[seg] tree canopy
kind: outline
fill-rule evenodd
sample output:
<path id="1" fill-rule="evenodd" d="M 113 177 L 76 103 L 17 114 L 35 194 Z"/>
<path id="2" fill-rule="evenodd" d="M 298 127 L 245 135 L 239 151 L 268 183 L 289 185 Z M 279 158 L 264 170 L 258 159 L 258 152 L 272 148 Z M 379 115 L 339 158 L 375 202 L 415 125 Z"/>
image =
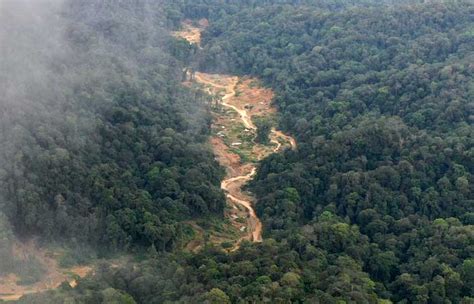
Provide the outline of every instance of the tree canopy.
<path id="1" fill-rule="evenodd" d="M 301 0 L 237 1 L 205 0 L 109 2 L 69 1 L 61 15 L 68 25 L 65 54 L 48 61 L 48 75 L 59 85 L 54 94 L 28 96 L 27 100 L 44 100 L 0 120 L 2 141 L 6 143 L 0 168 L 1 206 L 17 233 L 96 244 L 99 249 L 144 248 L 141 258 L 115 268 L 105 263 L 73 289 L 65 285 L 58 290 L 24 297 L 20 303 L 301 303 L 473 303 L 474 236 L 474 144 L 474 5 L 469 1 L 411 1 Z M 280 128 L 293 135 L 298 140 L 298 149 L 273 154 L 260 162 L 257 174 L 249 189 L 257 196 L 256 211 L 264 226 L 263 242 L 258 244 L 243 242 L 239 250 L 230 253 L 211 243 L 195 254 L 178 249 L 186 220 L 209 216 L 222 217 L 225 199 L 219 185 L 223 175 L 206 143 L 211 120 L 205 96 L 181 85 L 183 67 L 190 65 L 209 72 L 256 76 L 274 90 Z M 210 26 L 203 32 L 201 49 L 169 35 L 186 19 L 209 18 Z M 268 140 L 264 121 L 260 141 Z"/>

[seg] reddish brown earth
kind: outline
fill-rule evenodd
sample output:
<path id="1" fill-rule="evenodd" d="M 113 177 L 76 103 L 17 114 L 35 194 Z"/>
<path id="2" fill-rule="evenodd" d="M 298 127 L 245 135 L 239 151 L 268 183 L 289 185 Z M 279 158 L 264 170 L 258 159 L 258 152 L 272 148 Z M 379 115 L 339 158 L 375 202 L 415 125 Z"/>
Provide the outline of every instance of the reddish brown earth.
<path id="1" fill-rule="evenodd" d="M 24 295 L 34 293 L 40 292 L 59 287 L 62 283 L 66 281 L 74 288 L 77 284 L 75 276 L 84 277 L 92 271 L 91 266 L 78 266 L 71 268 L 63 268 L 59 267 L 55 254 L 40 248 L 33 241 L 29 241 L 24 243 L 19 242 L 15 244 L 12 254 L 20 260 L 26 260 L 30 255 L 36 258 L 46 271 L 45 273 L 39 282 L 29 285 L 19 285 L 18 282 L 19 278 L 13 274 L 9 274 L 0 278 L 0 300 L 10 301 L 13 300 L 17 300 Z"/>
<path id="2" fill-rule="evenodd" d="M 214 111 L 215 121 L 213 129 L 217 130 L 217 136 L 213 136 L 210 141 L 217 159 L 227 172 L 226 178 L 221 182 L 221 188 L 226 192 L 228 204 L 231 208 L 226 214 L 233 226 L 243 233 L 231 250 L 235 250 L 243 240 L 258 242 L 262 241 L 262 225 L 254 210 L 255 199 L 252 195 L 242 189 L 247 182 L 252 179 L 256 171 L 256 162 L 272 153 L 280 151 L 282 147 L 296 148 L 295 140 L 272 127 L 270 137 L 273 146 L 260 145 L 252 141 L 257 130 L 252 118 L 258 116 L 270 116 L 276 114 L 276 109 L 272 107 L 271 102 L 274 93 L 270 90 L 259 86 L 257 80 L 249 78 L 242 79 L 234 76 L 201 73 L 197 72 L 195 76 L 196 83 L 201 84 L 208 93 L 217 97 L 219 109 Z M 244 161 L 236 151 L 248 156 Z M 252 138 L 245 143 L 241 138 Z M 236 130 L 241 132 L 236 134 Z M 236 129 L 239 124 L 240 128 Z"/>
<path id="3" fill-rule="evenodd" d="M 180 38 L 185 39 L 190 42 L 190 43 L 199 45 L 201 41 L 201 34 L 204 29 L 209 26 L 207 19 L 200 19 L 197 24 L 199 26 L 194 26 L 192 21 L 190 20 L 186 20 L 182 23 L 182 27 L 180 31 L 173 32 L 173 36 Z"/>
<path id="4" fill-rule="evenodd" d="M 270 134 L 270 145 L 263 145 L 255 143 L 254 138 L 257 130 L 252 118 L 257 117 L 273 118 L 276 114 L 276 110 L 271 104 L 273 97 L 272 90 L 262 87 L 257 79 L 218 74 L 209 74 L 196 72 L 193 80 L 216 100 L 214 111 L 213 137 L 209 140 L 218 161 L 226 170 L 227 174 L 220 187 L 226 192 L 228 206 L 225 215 L 240 236 L 230 250 L 236 250 L 244 239 L 259 243 L 262 239 L 262 225 L 254 210 L 255 198 L 249 193 L 243 190 L 244 185 L 253 178 L 256 171 L 256 162 L 273 153 L 279 152 L 284 147 L 296 148 L 296 143 L 293 138 L 272 127 Z M 209 25 L 207 20 L 203 19 L 195 25 L 189 19 L 182 24 L 182 30 L 174 33 L 175 37 L 186 39 L 191 43 L 200 44 L 202 31 Z M 202 247 L 202 242 L 194 239 L 186 246 L 190 251 L 195 251 Z M 221 243 L 230 239 L 221 236 L 217 237 L 210 237 L 212 243 Z M 202 228 L 193 223 L 194 229 L 201 239 L 204 232 Z M 185 82 L 186 85 L 191 86 L 191 82 Z"/>

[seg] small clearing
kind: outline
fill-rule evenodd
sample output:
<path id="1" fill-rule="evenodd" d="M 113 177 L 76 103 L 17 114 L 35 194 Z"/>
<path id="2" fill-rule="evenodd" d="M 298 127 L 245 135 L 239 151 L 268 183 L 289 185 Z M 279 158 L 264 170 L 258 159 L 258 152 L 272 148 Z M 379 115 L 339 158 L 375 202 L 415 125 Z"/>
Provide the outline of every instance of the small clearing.
<path id="1" fill-rule="evenodd" d="M 12 254 L 21 259 L 26 259 L 33 256 L 44 268 L 45 272 L 39 281 L 30 285 L 25 285 L 19 284 L 19 278 L 14 274 L 9 274 L 0 277 L 0 300 L 9 301 L 19 300 L 23 295 L 41 292 L 59 287 L 64 282 L 68 282 L 73 287 L 77 286 L 76 277 L 83 277 L 92 272 L 91 266 L 77 266 L 70 268 L 62 268 L 58 265 L 57 254 L 49 252 L 38 247 L 33 240 L 23 243 L 19 242 L 15 243 Z"/>
<path id="2" fill-rule="evenodd" d="M 174 38 L 175 37 L 180 38 L 187 40 L 189 43 L 194 44 L 200 45 L 201 39 L 201 34 L 204 30 L 209 24 L 207 20 L 208 19 L 200 19 L 197 24 L 190 20 L 186 20 L 182 23 L 182 27 L 180 31 L 177 31 L 173 33 Z"/>
<path id="3" fill-rule="evenodd" d="M 243 240 L 262 242 L 262 225 L 254 210 L 255 199 L 249 192 L 242 190 L 246 183 L 252 179 L 256 172 L 256 163 L 260 160 L 272 153 L 278 152 L 283 148 L 296 148 L 296 144 L 293 138 L 277 130 L 273 127 L 270 132 L 270 144 L 266 145 L 255 143 L 256 127 L 252 119 L 256 117 L 273 117 L 276 113 L 276 109 L 270 104 L 274 95 L 272 91 L 259 85 L 258 81 L 255 79 L 216 74 L 209 74 L 197 72 L 194 79 L 217 101 L 213 108 L 214 119 L 213 134 L 210 141 L 217 159 L 227 172 L 227 177 L 221 182 L 221 187 L 226 193 L 229 207 L 225 213 L 226 217 L 239 232 L 241 236 L 236 240 L 233 246 L 228 248 L 230 252 L 236 250 Z"/>
<path id="4" fill-rule="evenodd" d="M 200 249 L 205 241 L 202 235 L 207 235 L 210 242 L 217 244 L 226 244 L 222 246 L 230 251 L 237 250 L 243 240 L 262 242 L 262 223 L 254 211 L 255 198 L 248 192 L 243 189 L 246 183 L 252 179 L 256 172 L 256 163 L 272 153 L 276 153 L 285 148 L 296 149 L 296 143 L 293 138 L 272 127 L 269 136 L 269 143 L 265 145 L 256 143 L 255 140 L 257 129 L 253 119 L 258 117 L 275 121 L 277 111 L 271 104 L 274 94 L 271 90 L 260 85 L 259 81 L 254 78 L 196 72 L 194 76 L 194 83 L 213 97 L 213 110 L 214 122 L 212 127 L 213 135 L 210 139 L 210 143 L 219 162 L 226 170 L 227 174 L 220 187 L 226 192 L 228 206 L 225 211 L 225 218 L 231 225 L 233 233 L 214 235 L 215 233 L 206 232 L 194 222 L 192 225 L 198 237 L 190 242 L 186 247 L 191 251 L 196 251 Z M 201 20 L 198 27 L 193 22 L 188 20 L 182 24 L 183 31 L 174 32 L 174 36 L 186 39 L 191 43 L 200 44 L 201 33 L 209 23 Z M 186 81 L 185 85 L 194 85 Z M 237 239 L 232 235 L 236 233 L 238 235 Z"/>

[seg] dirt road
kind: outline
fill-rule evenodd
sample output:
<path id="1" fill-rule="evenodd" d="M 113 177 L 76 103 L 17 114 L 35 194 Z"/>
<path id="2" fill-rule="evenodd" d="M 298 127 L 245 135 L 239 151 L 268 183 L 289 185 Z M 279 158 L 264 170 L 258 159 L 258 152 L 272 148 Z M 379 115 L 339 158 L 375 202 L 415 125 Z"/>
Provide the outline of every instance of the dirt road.
<path id="1" fill-rule="evenodd" d="M 255 242 L 262 242 L 262 224 L 254 209 L 255 200 L 253 196 L 242 189 L 245 184 L 253 178 L 256 173 L 256 162 L 272 153 L 280 151 L 283 146 L 288 146 L 294 149 L 296 145 L 295 140 L 272 127 L 269 140 L 275 147 L 270 147 L 258 144 L 253 140 L 257 129 L 252 120 L 252 116 L 262 116 L 275 113 L 275 109 L 271 107 L 272 93 L 268 94 L 267 89 L 251 85 L 252 81 L 244 81 L 238 77 L 225 75 L 200 73 L 196 73 L 195 80 L 204 86 L 209 94 L 220 97 L 220 105 L 234 113 L 237 119 L 225 112 L 216 112 L 216 119 L 223 131 L 218 132 L 221 138 L 214 137 L 211 143 L 219 161 L 227 170 L 227 175 L 221 184 L 221 188 L 225 191 L 229 204 L 233 206 L 233 210 L 245 210 L 245 226 L 237 224 L 242 222 L 242 215 L 230 213 L 230 217 L 234 222 L 235 226 L 246 232 L 236 243 L 232 250 L 237 249 L 242 240 L 249 240 Z M 248 158 L 256 161 L 242 160 L 234 150 L 245 150 L 242 143 L 237 140 L 244 134 L 232 134 L 232 130 L 239 124 L 243 125 L 242 131 L 252 135 L 252 140 L 248 142 Z"/>
<path id="2" fill-rule="evenodd" d="M 230 204 L 236 204 L 244 208 L 248 214 L 247 221 L 247 225 L 244 229 L 248 232 L 236 243 L 239 244 L 244 239 L 256 242 L 261 242 L 262 225 L 253 208 L 254 199 L 246 193 L 242 192 L 242 186 L 247 182 L 252 179 L 256 172 L 256 168 L 254 164 L 248 164 L 240 162 L 239 164 L 233 164 L 226 177 L 221 183 L 221 187 L 225 192 Z M 236 94 L 235 87 L 239 79 L 237 77 L 219 76 L 202 73 L 196 73 L 196 81 L 207 86 L 208 93 L 213 94 L 224 94 L 221 99 L 221 105 L 235 111 L 238 115 L 242 124 L 247 128 L 251 130 L 257 130 L 251 119 L 247 111 L 239 108 L 231 102 L 231 98 L 235 97 Z M 240 175 L 233 175 L 237 172 L 247 172 Z M 223 154 L 221 149 L 216 155 Z M 233 153 L 226 149 L 225 153 Z M 234 166 L 239 166 L 238 171 Z M 224 82 L 225 84 L 220 83 L 219 80 Z M 215 149 L 219 147 L 213 145 Z M 229 164 L 223 164 L 224 166 Z"/>
<path id="3" fill-rule="evenodd" d="M 217 159 L 221 165 L 226 168 L 227 174 L 220 187 L 225 191 L 230 210 L 225 213 L 235 228 L 242 234 L 229 251 L 237 250 L 243 240 L 262 242 L 262 224 L 254 209 L 255 199 L 251 194 L 243 190 L 244 185 L 253 178 L 256 173 L 256 163 L 270 154 L 278 152 L 284 147 L 296 148 L 295 139 L 272 127 L 269 136 L 271 145 L 264 145 L 254 142 L 257 129 L 251 117 L 270 117 L 276 114 L 276 110 L 271 104 L 273 92 L 260 86 L 257 80 L 249 78 L 241 78 L 234 76 L 195 72 L 195 82 L 200 83 L 210 95 L 215 96 L 223 110 L 214 111 L 214 124 L 213 129 L 217 129 L 216 134 L 210 141 Z M 173 33 L 177 37 L 186 39 L 191 43 L 200 45 L 201 33 L 208 24 L 201 20 L 198 27 L 194 27 L 192 22 L 184 22 L 182 31 Z M 190 248 L 201 248 L 195 240 Z"/>

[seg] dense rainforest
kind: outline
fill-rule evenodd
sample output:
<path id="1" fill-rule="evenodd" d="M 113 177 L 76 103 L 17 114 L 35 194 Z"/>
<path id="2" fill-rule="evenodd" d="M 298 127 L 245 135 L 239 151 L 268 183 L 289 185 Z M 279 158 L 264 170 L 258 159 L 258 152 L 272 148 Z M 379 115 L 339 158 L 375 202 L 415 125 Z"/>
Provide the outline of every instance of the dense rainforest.
<path id="1" fill-rule="evenodd" d="M 63 45 L 40 48 L 41 62 L 25 62 L 25 68 L 41 65 L 42 75 L 29 75 L 21 95 L 10 85 L 19 83 L 2 74 L 1 130 L 3 146 L 0 172 L 2 223 L 8 218 L 17 236 L 36 234 L 43 239 L 87 244 L 99 250 L 140 251 L 140 259 L 118 267 L 104 263 L 90 276 L 80 280 L 75 289 L 64 283 L 58 290 L 24 297 L 19 303 L 466 303 L 474 302 L 474 5 L 469 1 L 261 1 L 229 1 L 207 0 L 103 2 L 84 0 L 64 2 L 59 18 L 46 22 L 61 22 Z M 206 143 L 211 122 L 206 95 L 181 86 L 181 70 L 188 65 L 209 72 L 256 76 L 275 92 L 274 104 L 279 108 L 279 126 L 297 138 L 298 148 L 269 156 L 260 163 L 255 180 L 247 187 L 257 196 L 256 210 L 264 226 L 262 243 L 243 243 L 239 250 L 229 253 L 211 244 L 194 254 L 180 249 L 179 243 L 186 233 L 186 220 L 205 217 L 222 217 L 226 197 L 218 187 L 223 174 Z M 203 31 L 202 50 L 169 35 L 184 19 L 208 19 L 210 26 Z M 2 71 L 15 70 L 9 64 L 19 64 L 26 53 L 8 51 L 1 59 Z M 27 42 L 8 40 L 12 50 Z M 26 75 L 12 75 L 24 81 Z M 39 76 L 49 82 L 35 82 Z"/>
<path id="2" fill-rule="evenodd" d="M 200 96 L 180 86 L 182 62 L 172 55 L 174 41 L 164 30 L 160 4 L 141 9 L 133 3 L 101 3 L 97 1 L 67 1 L 56 14 L 34 21 L 29 27 L 35 37 L 28 37 L 12 31 L 4 34 L 2 43 L 6 56 L 2 56 L 2 75 L 7 81 L 3 82 L 1 125 L 2 156 L 0 174 L 2 211 L 9 217 L 18 235 L 39 235 L 48 240 L 70 240 L 122 250 L 134 244 L 147 246 L 154 245 L 161 250 L 170 250 L 183 233 L 182 221 L 197 216 L 222 213 L 225 198 L 218 187 L 222 173 L 206 144 L 210 121 L 204 94 Z M 36 44 L 38 55 L 27 54 L 29 44 Z M 25 3 L 19 9 L 28 10 L 45 9 Z M 10 22 L 12 29 L 20 20 Z M 2 31 L 12 30 L 7 25 Z"/>

